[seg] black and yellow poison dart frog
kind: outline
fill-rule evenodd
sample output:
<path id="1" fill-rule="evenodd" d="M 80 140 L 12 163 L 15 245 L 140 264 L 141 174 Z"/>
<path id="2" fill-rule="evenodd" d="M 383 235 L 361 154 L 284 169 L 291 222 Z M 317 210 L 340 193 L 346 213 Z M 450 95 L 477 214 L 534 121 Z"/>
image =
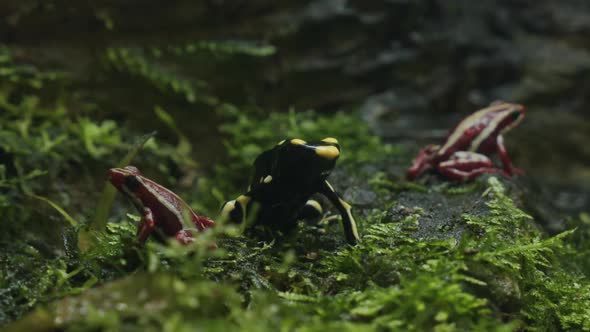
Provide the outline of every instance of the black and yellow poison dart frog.
<path id="1" fill-rule="evenodd" d="M 238 223 L 251 222 L 255 225 L 263 225 L 278 230 L 287 231 L 296 225 L 297 220 L 304 219 L 312 210 L 319 215 L 323 214 L 320 206 L 316 201 L 309 199 L 313 194 L 319 193 L 325 196 L 337 209 L 342 217 L 342 223 L 347 242 L 353 245 L 358 243 L 360 239 L 354 218 L 351 212 L 351 206 L 341 198 L 327 180 L 340 155 L 340 147 L 336 138 L 326 138 L 318 142 L 307 142 L 301 139 L 295 138 L 281 141 L 274 147 L 261 153 L 254 162 L 254 172 L 248 192 L 231 201 L 226 202 L 221 209 L 220 220 L 227 220 Z"/>

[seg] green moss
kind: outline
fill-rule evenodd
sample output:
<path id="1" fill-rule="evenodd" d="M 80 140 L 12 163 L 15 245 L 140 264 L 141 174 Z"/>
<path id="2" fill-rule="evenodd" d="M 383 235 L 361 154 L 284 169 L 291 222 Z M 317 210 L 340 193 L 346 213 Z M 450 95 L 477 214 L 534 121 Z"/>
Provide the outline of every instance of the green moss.
<path id="1" fill-rule="evenodd" d="M 64 75 L 16 62 L 7 48 L 0 48 L 0 71 L 5 77 L 0 85 L 0 217 L 0 244 L 3 249 L 0 255 L 0 271 L 1 298 L 0 323 L 15 319 L 36 305 L 69 294 L 80 293 L 98 281 L 103 282 L 128 273 L 139 265 L 128 260 L 140 261 L 133 253 L 135 244 L 135 224 L 125 229 L 123 224 L 111 225 L 108 234 L 97 234 L 99 247 L 85 257 L 77 251 L 75 240 L 78 221 L 85 222 L 92 218 L 95 198 L 104 181 L 105 171 L 124 155 L 131 146 L 132 137 L 113 121 L 101 121 L 91 120 L 92 109 L 83 107 L 74 111 L 66 106 L 63 89 L 69 86 L 68 78 Z M 165 163 L 168 158 L 177 157 L 179 152 L 170 144 L 162 143 L 147 148 L 141 157 Z M 52 206 L 65 210 L 74 217 L 67 222 Z M 128 229 L 127 237 L 109 234 L 122 234 Z"/>
<path id="2" fill-rule="evenodd" d="M 117 203 L 106 231 L 88 233 L 96 245 L 81 253 L 75 243 L 80 228 L 66 223 L 59 214 L 26 194 L 35 193 L 49 198 L 84 224 L 94 214 L 94 199 L 104 184 L 104 171 L 116 163 L 131 147 L 136 135 L 108 120 L 94 120 L 90 109 L 73 112 L 51 86 L 68 85 L 67 79 L 15 63 L 8 53 L 1 53 L 0 64 L 10 70 L 0 71 L 10 78 L 0 92 L 0 213 L 3 232 L 0 239 L 4 249 L 0 254 L 1 324 L 33 312 L 7 329 L 27 331 L 29 327 L 71 330 L 192 330 L 197 326 L 203 330 L 236 329 L 258 331 L 292 330 L 385 330 L 434 331 L 590 330 L 590 284 L 588 280 L 588 215 L 582 214 L 571 222 L 580 227 L 549 238 L 534 226 L 534 220 L 519 208 L 501 180 L 491 177 L 472 185 L 432 187 L 401 183 L 389 168 L 405 156 L 397 146 L 382 143 L 353 113 L 319 115 L 312 111 L 268 114 L 221 104 L 218 109 L 227 160 L 200 178 L 198 190 L 172 187 L 199 211 L 213 216 L 222 202 L 244 191 L 254 157 L 285 137 L 299 137 L 309 140 L 338 137 L 344 151 L 333 176 L 368 190 L 374 190 L 375 200 L 355 209 L 362 225 L 362 243 L 352 248 L 345 244 L 339 224 L 324 220 L 319 225 L 301 223 L 294 232 L 267 242 L 237 234 L 236 229 L 222 225 L 198 238 L 194 246 L 164 245 L 150 241 L 142 248 L 135 240 L 137 216 L 124 217 L 133 206 Z M 196 171 L 189 142 L 174 124 L 174 116 L 158 107 L 157 116 L 178 135 L 178 146 L 160 141 L 148 144 L 139 157 L 153 174 L 165 174 L 164 181 L 176 180 L 172 170 Z M 169 89 L 177 76 L 153 76 L 150 68 L 127 66 L 122 70 Z M 179 55 L 192 55 L 190 48 Z M 219 249 L 211 251 L 213 241 Z"/>
<path id="3" fill-rule="evenodd" d="M 381 214 L 375 214 L 366 221 L 370 224 L 359 247 L 317 248 L 316 257 L 301 253 L 289 241 L 258 246 L 251 238 L 218 238 L 218 245 L 226 250 L 188 255 L 185 247 L 148 246 L 142 255 L 148 271 L 85 293 L 75 300 L 81 304 L 73 307 L 70 302 L 57 302 L 49 309 L 50 316 L 69 308 L 61 323 L 72 328 L 100 327 L 109 329 L 134 328 L 159 329 L 169 327 L 188 329 L 196 323 L 205 330 L 213 330 L 221 326 L 260 331 L 297 326 L 306 331 L 332 328 L 373 330 L 377 329 L 453 331 L 457 330 L 508 331 L 518 328 L 529 330 L 588 329 L 589 284 L 582 276 L 568 271 L 555 257 L 567 247 L 563 241 L 571 232 L 544 239 L 530 223 L 530 218 L 515 206 L 505 194 L 503 187 L 495 178 L 490 178 L 485 196 L 488 213 L 478 216 L 464 214 L 463 219 L 469 230 L 461 239 L 418 239 L 413 236 L 422 216 L 420 210 L 395 222 Z M 113 248 L 133 247 L 129 242 L 124 245 L 119 235 L 105 241 L 101 251 L 107 254 L 98 259 L 87 256 L 84 261 L 95 261 L 103 267 L 124 255 Z M 116 233 L 132 238 L 131 228 L 113 226 Z M 206 267 L 200 273 L 197 267 L 202 264 Z M 115 297 L 118 304 L 112 306 Z"/>

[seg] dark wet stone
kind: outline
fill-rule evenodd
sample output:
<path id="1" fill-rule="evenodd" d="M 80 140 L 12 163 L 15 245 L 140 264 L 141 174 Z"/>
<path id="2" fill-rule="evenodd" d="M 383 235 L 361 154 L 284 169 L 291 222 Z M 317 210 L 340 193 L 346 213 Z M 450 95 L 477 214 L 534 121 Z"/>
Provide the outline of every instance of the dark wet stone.
<path id="1" fill-rule="evenodd" d="M 377 195 L 374 191 L 355 188 L 349 188 L 344 192 L 343 196 L 346 201 L 357 206 L 368 206 L 373 204 L 377 199 Z"/>

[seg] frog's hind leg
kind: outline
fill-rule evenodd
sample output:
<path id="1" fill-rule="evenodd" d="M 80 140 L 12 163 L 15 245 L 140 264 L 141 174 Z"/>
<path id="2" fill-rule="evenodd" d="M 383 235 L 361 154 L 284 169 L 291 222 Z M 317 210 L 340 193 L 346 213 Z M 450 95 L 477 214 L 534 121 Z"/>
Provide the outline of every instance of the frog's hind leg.
<path id="1" fill-rule="evenodd" d="M 488 168 L 480 168 L 469 171 L 464 171 L 456 169 L 449 168 L 445 169 L 439 169 L 439 172 L 446 177 L 454 180 L 463 182 L 467 181 L 471 181 L 481 174 L 488 173 L 493 173 L 500 174 L 506 176 L 506 174 L 503 170 L 496 168 L 492 167 Z"/>
<path id="2" fill-rule="evenodd" d="M 355 220 L 352 214 L 352 209 L 350 205 L 341 198 L 335 191 L 328 181 L 324 181 L 321 188 L 319 192 L 328 198 L 333 205 L 337 208 L 342 217 L 342 223 L 344 230 L 346 239 L 349 244 L 354 245 L 361 241 L 357 228 Z"/>
<path id="3" fill-rule="evenodd" d="M 298 213 L 297 220 L 304 220 L 312 222 L 316 222 L 320 221 L 320 220 L 323 215 L 323 210 L 321 204 L 315 200 L 309 199 L 305 204 Z"/>
<path id="4" fill-rule="evenodd" d="M 440 163 L 437 168 L 438 172 L 448 178 L 457 181 L 470 181 L 474 179 L 478 176 L 484 173 L 498 173 L 507 176 L 506 172 L 500 169 L 492 167 L 492 161 L 484 155 L 472 152 L 459 151 L 454 153 L 449 160 Z"/>

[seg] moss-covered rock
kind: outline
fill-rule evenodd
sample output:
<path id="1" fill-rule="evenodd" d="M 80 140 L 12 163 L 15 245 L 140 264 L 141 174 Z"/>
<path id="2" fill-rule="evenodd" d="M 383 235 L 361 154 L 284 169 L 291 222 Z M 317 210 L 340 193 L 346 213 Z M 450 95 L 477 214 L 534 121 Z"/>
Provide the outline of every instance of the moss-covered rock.
<path id="1" fill-rule="evenodd" d="M 404 152 L 381 143 L 362 129 L 348 132 L 348 127 L 332 125 L 355 120 L 351 115 L 318 116 L 313 113 L 291 113 L 258 120 L 236 114 L 225 128 L 231 163 L 218 169 L 208 177 L 210 184 L 201 186 L 199 196 L 213 195 L 220 187 L 239 192 L 239 181 L 226 176 L 237 169 L 245 170 L 232 176 L 247 178 L 248 150 L 239 148 L 246 145 L 257 152 L 284 135 L 306 137 L 313 132 L 329 133 L 343 141 L 344 153 L 355 150 L 345 142 L 362 142 L 368 157 L 345 158 L 340 163 L 332 181 L 352 201 L 357 203 L 362 242 L 353 248 L 345 244 L 339 224 L 332 221 L 330 211 L 319 224 L 300 223 L 296 230 L 267 242 L 260 238 L 241 236 L 221 225 L 211 235 L 200 238 L 195 247 L 167 246 L 154 242 L 143 248 L 133 242 L 133 220 L 110 225 L 106 234 L 98 234 L 95 248 L 85 253 L 76 253 L 43 260 L 47 268 L 36 272 L 29 269 L 24 272 L 45 281 L 46 286 L 25 296 L 43 302 L 68 294 L 66 298 L 39 307 L 29 315 L 8 326 L 9 330 L 19 330 L 37 320 L 39 330 L 88 328 L 115 329 L 190 329 L 198 326 L 206 331 L 223 328 L 249 330 L 303 329 L 424 330 L 514 330 L 589 329 L 590 282 L 575 262 L 586 256 L 575 256 L 564 260 L 579 243 L 576 231 L 572 230 L 550 237 L 538 230 L 530 216 L 517 207 L 521 193 L 518 186 L 495 177 L 483 177 L 473 184 L 451 185 L 432 178 L 424 185 L 408 183 L 399 178 Z M 214 251 L 205 249 L 212 239 L 220 248 Z M 23 311 L 29 307 L 12 307 L 11 316 Z M 8 263 L 14 270 L 18 265 L 14 259 Z M 15 279 L 5 276 L 5 282 Z"/>

